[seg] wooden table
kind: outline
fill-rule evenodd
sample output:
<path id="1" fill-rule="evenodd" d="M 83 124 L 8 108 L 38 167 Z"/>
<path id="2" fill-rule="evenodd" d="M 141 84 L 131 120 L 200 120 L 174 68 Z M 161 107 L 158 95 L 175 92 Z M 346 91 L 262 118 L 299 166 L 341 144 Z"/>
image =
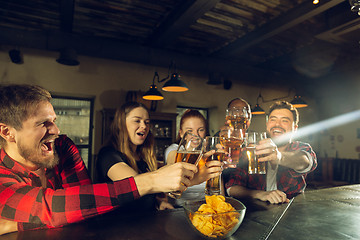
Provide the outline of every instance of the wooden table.
<path id="1" fill-rule="evenodd" d="M 287 204 L 271 205 L 260 201 L 248 199 L 241 199 L 247 208 L 243 223 L 230 239 L 275 239 L 360 239 L 360 185 L 348 186 L 309 191 L 297 197 Z M 131 240 L 160 239 L 190 240 L 195 239 L 201 239 L 188 224 L 183 209 L 177 209 L 139 215 L 124 215 L 112 213 L 100 216 L 78 223 L 59 228 L 48 230 L 39 230 L 14 233 L 0 236 L 0 240 L 23 240 L 35 240 L 47 239 L 66 240 L 70 239 L 83 240 L 95 240 L 102 239 L 106 240 L 127 239 Z"/>
<path id="2" fill-rule="evenodd" d="M 301 239 L 332 240 L 347 239 L 360 240 L 360 185 L 346 185 L 348 186 L 337 187 L 311 191 L 296 197 L 284 216 L 268 239 L 280 240 L 283 239 Z"/>

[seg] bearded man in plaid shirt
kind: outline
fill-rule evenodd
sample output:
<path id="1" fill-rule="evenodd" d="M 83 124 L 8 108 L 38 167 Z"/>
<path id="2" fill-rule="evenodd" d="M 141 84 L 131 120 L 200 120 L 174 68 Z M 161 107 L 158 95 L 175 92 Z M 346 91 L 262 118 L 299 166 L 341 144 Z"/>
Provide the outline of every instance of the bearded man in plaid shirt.
<path id="1" fill-rule="evenodd" d="M 72 141 L 64 135 L 59 135 L 60 131 L 55 123 L 56 115 L 50 101 L 51 97 L 50 93 L 41 87 L 28 85 L 9 85 L 0 87 L 0 142 L 1 146 L 0 157 L 0 235 L 5 233 L 30 229 L 49 228 L 61 226 L 75 222 L 113 210 L 147 194 L 180 190 L 185 190 L 197 169 L 194 165 L 186 163 L 178 163 L 161 168 L 155 171 L 122 180 L 109 183 L 92 184 L 78 150 Z"/>
<path id="2" fill-rule="evenodd" d="M 297 141 L 293 141 L 292 138 L 298 127 L 299 115 L 297 109 L 289 103 L 284 101 L 274 103 L 270 108 L 268 119 L 266 126 L 267 134 L 271 137 L 260 141 L 256 148 L 256 154 L 259 162 L 267 162 L 267 174 L 248 174 L 247 168 L 239 165 L 236 169 L 232 171 L 229 178 L 225 184 L 228 195 L 239 198 L 244 197 L 250 197 L 275 204 L 289 202 L 289 199 L 304 191 L 306 185 L 305 178 L 307 174 L 315 169 L 317 165 L 316 155 L 309 144 Z M 242 157 L 246 157 L 244 153 Z"/>

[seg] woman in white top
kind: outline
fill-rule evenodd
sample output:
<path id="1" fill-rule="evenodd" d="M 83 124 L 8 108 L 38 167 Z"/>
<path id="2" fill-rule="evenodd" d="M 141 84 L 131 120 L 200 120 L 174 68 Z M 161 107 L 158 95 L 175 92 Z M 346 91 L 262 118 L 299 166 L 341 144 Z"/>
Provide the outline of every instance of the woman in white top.
<path id="1" fill-rule="evenodd" d="M 171 144 L 165 151 L 165 160 L 167 164 L 171 164 L 175 163 L 176 152 L 178 147 L 179 142 L 184 135 L 187 130 L 205 139 L 206 133 L 206 120 L 202 114 L 198 110 L 188 109 L 182 116 L 180 122 L 180 126 L 177 138 L 176 143 Z M 211 161 L 207 162 L 203 159 L 201 159 L 198 166 L 198 172 L 191 181 L 191 185 L 197 185 L 202 183 L 209 179 L 220 175 L 221 171 L 222 171 L 221 166 L 221 162 L 217 161 Z"/>

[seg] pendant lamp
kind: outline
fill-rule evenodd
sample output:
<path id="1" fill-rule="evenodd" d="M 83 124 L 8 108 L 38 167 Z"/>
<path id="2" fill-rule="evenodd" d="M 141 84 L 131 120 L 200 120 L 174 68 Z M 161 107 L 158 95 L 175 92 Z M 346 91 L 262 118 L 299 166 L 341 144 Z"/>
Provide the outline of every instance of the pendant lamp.
<path id="1" fill-rule="evenodd" d="M 155 72 L 153 79 L 153 83 L 150 87 L 148 91 L 142 96 L 143 99 L 148 100 L 155 100 L 153 101 L 163 100 L 164 98 L 161 93 L 157 90 L 157 86 L 155 84 L 155 77 L 158 81 L 159 80 L 159 76 L 157 72 Z"/>
<path id="2" fill-rule="evenodd" d="M 302 99 L 300 95 L 295 95 L 293 101 L 292 99 L 291 104 L 296 108 L 303 108 L 308 106 L 308 104 Z"/>
<path id="3" fill-rule="evenodd" d="M 180 75 L 177 73 L 173 73 L 170 80 L 166 82 L 162 88 L 163 91 L 174 92 L 184 92 L 189 90 L 189 89 L 186 84 L 182 81 Z"/>

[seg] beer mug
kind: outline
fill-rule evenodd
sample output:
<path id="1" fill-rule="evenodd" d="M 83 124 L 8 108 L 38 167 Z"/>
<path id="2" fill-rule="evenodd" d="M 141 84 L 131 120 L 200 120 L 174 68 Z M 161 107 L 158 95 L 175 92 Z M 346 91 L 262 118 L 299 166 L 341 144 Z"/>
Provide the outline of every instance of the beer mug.
<path id="1" fill-rule="evenodd" d="M 211 161 L 218 161 L 223 162 L 226 158 L 226 154 L 223 148 L 221 140 L 223 138 L 219 137 L 214 137 L 208 136 L 205 138 L 203 152 L 204 154 L 212 150 L 215 150 L 215 153 L 207 158 L 206 157 L 206 162 Z M 206 181 L 205 194 L 208 195 L 219 195 L 221 192 L 221 175 L 210 179 Z"/>
<path id="2" fill-rule="evenodd" d="M 176 155 L 175 160 L 175 162 L 185 162 L 193 164 L 197 166 L 202 156 L 203 140 L 201 137 L 188 131 L 187 131 L 182 138 L 179 144 Z M 173 198 L 178 199 L 181 197 L 182 193 L 181 191 L 176 191 L 168 193 L 169 196 Z"/>
<path id="3" fill-rule="evenodd" d="M 246 152 L 248 159 L 248 173 L 251 174 L 266 174 L 266 162 L 258 162 L 258 158 L 262 156 L 256 156 L 256 152 L 255 150 L 256 146 L 260 140 L 265 139 L 266 139 L 266 132 L 252 132 L 247 134 L 246 141 Z"/>

